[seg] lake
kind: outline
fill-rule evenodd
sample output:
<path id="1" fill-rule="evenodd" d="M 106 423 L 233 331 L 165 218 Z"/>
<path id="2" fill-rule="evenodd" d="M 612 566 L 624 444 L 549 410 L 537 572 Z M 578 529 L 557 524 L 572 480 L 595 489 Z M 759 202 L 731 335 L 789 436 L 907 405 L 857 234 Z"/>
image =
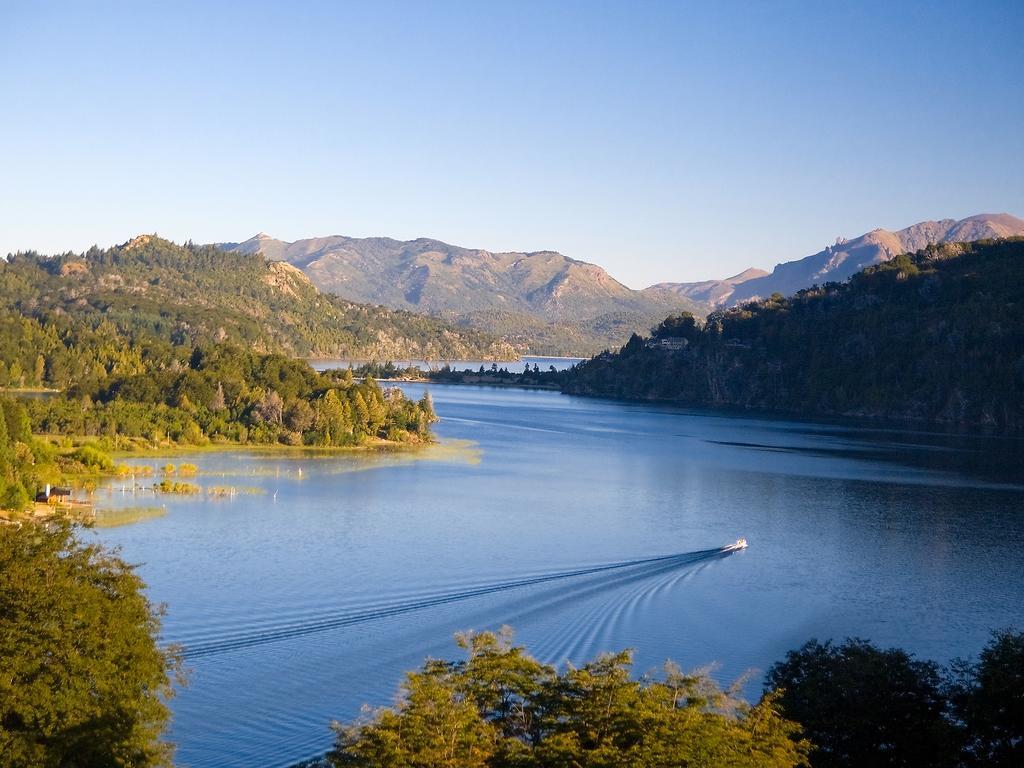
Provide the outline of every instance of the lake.
<path id="1" fill-rule="evenodd" d="M 452 632 L 512 625 L 533 654 L 549 662 L 584 661 L 602 651 L 635 647 L 638 671 L 653 669 L 670 657 L 688 668 L 716 662 L 715 677 L 727 682 L 754 668 L 747 692 L 756 696 L 765 668 L 804 641 L 856 635 L 942 661 L 979 651 L 991 629 L 1024 622 L 1024 442 L 1017 440 L 755 417 L 566 396 L 551 392 L 433 385 L 441 447 L 423 456 L 296 458 L 244 453 L 206 453 L 168 460 L 199 464 L 198 485 L 234 486 L 241 492 L 231 498 L 99 496 L 107 506 L 166 505 L 166 514 L 89 534 L 121 547 L 149 584 L 152 600 L 166 603 L 165 637 L 190 648 L 191 683 L 173 702 L 178 763 L 189 766 L 286 766 L 330 748 L 329 720 L 354 718 L 363 706 L 391 703 L 403 671 L 417 667 L 425 656 L 456 656 Z M 707 552 L 744 535 L 750 549 L 731 554 Z"/>
<path id="2" fill-rule="evenodd" d="M 413 367 L 423 370 L 439 370 L 446 365 L 453 370 L 477 370 L 482 366 L 489 371 L 493 367 L 506 370 L 511 373 L 522 373 L 526 367 L 538 366 L 541 371 L 556 370 L 566 370 L 587 358 L 561 357 L 524 356 L 519 360 L 498 362 L 475 360 L 457 360 L 445 361 L 416 359 L 412 360 L 397 360 L 391 362 L 398 370 Z M 374 361 L 338 359 L 334 360 L 317 359 L 308 361 L 317 372 L 329 369 L 355 367 Z"/>

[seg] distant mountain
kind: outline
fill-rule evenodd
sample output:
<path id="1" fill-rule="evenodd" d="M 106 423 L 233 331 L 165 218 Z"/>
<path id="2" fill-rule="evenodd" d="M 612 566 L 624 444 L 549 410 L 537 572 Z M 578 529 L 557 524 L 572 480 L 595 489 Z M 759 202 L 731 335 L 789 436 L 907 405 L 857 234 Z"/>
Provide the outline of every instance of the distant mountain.
<path id="1" fill-rule="evenodd" d="M 812 285 L 844 280 L 866 267 L 887 261 L 900 254 L 919 250 L 930 244 L 964 242 L 1024 235 L 1024 220 L 1004 214 L 980 214 L 957 221 L 952 219 L 922 222 L 895 232 L 877 229 L 851 240 L 840 239 L 820 252 L 802 259 L 777 265 L 770 274 L 751 269 L 727 280 L 692 283 L 661 283 L 646 290 L 661 292 L 667 290 L 715 306 L 731 306 L 754 299 L 768 297 L 777 292 L 787 296 Z"/>
<path id="2" fill-rule="evenodd" d="M 769 298 L 712 314 L 703 326 L 689 319 L 668 318 L 648 340 L 635 335 L 618 353 L 601 354 L 564 375 L 565 392 L 643 400 L 667 400 L 693 405 L 717 405 L 788 412 L 908 420 L 1024 431 L 1024 237 L 977 242 L 931 245 L 913 255 L 902 254 L 854 275 L 851 280 L 803 290 L 788 298 Z M 940 223 L 943 234 L 951 230 Z"/>
<path id="3" fill-rule="evenodd" d="M 727 300 L 734 292 L 737 285 L 754 279 L 768 276 L 769 272 L 755 268 L 750 268 L 734 276 L 721 280 L 711 280 L 693 283 L 662 283 L 651 286 L 647 291 L 670 291 L 698 302 L 716 306 Z"/>
<path id="4" fill-rule="evenodd" d="M 0 312 L 47 321 L 68 317 L 90 324 L 110 323 L 129 335 L 148 334 L 182 346 L 207 341 L 232 341 L 259 352 L 282 352 L 290 355 L 384 359 L 431 358 L 460 358 L 513 359 L 517 352 L 508 344 L 482 332 L 455 327 L 443 320 L 377 306 L 360 305 L 320 292 L 298 268 L 249 253 L 228 253 L 212 246 L 180 245 L 145 234 L 115 248 L 48 257 L 32 253 L 15 254 L 0 263 Z"/>
<path id="5" fill-rule="evenodd" d="M 220 247 L 231 252 L 263 254 L 267 258 L 287 262 L 301 269 L 319 288 L 349 300 L 432 314 L 494 332 L 510 326 L 517 342 L 534 352 L 584 354 L 620 344 L 634 331 L 648 329 L 668 312 L 684 309 L 701 313 L 701 307 L 686 296 L 663 290 L 634 291 L 613 278 L 603 268 L 550 251 L 500 253 L 460 247 L 425 238 L 405 242 L 387 238 L 356 238 L 337 236 L 283 242 L 262 233 L 240 243 L 221 243 Z M 537 325 L 538 320 L 562 329 L 555 333 Z"/>

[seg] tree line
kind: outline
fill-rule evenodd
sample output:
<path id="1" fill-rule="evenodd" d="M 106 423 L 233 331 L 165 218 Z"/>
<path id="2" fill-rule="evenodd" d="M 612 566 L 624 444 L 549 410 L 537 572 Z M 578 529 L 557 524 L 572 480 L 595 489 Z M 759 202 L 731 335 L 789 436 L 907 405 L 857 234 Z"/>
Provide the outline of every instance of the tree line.
<path id="1" fill-rule="evenodd" d="M 102 452 L 165 445 L 203 446 L 211 443 L 278 444 L 327 448 L 360 446 L 379 441 L 394 443 L 420 443 L 432 440 L 430 425 L 437 419 L 429 393 L 417 401 L 409 400 L 399 388 L 381 388 L 371 376 L 357 382 L 349 370 L 320 375 L 305 362 L 277 354 L 262 354 L 227 343 L 200 344 L 186 349 L 146 338 L 136 341 L 73 327 L 75 360 L 95 362 L 77 369 L 86 372 L 63 391 L 45 396 L 19 399 L 0 398 L 5 418 L 0 434 L 0 509 L 23 510 L 43 483 L 69 473 L 110 471 L 114 463 Z M 108 367 L 97 361 L 118 360 Z"/>
<path id="2" fill-rule="evenodd" d="M 226 344 L 196 346 L 185 360 L 175 356 L 161 367 L 71 387 L 64 396 L 27 400 L 27 408 L 36 432 L 101 438 L 112 448 L 131 447 L 134 437 L 155 444 L 166 442 L 201 446 L 210 442 L 301 445 L 324 447 L 360 445 L 374 439 L 407 442 L 428 441 L 430 424 L 437 419 L 429 396 L 410 402 L 398 388 L 383 389 L 370 377 L 356 383 L 349 371 L 333 378 L 316 373 L 306 362 L 274 354 L 259 354 Z"/>
<path id="3" fill-rule="evenodd" d="M 660 675 L 634 676 L 630 651 L 603 655 L 592 661 L 560 670 L 531 658 L 505 631 L 458 636 L 468 658 L 458 661 L 431 660 L 405 678 L 398 702 L 348 724 L 335 723 L 336 745 L 325 763 L 340 767 L 439 766 L 489 768 L 675 768 L 685 766 L 856 768 L 1010 768 L 1024 764 L 1024 632 L 996 631 L 976 660 L 957 660 L 946 669 L 896 648 L 886 650 L 858 638 L 838 644 L 811 641 L 770 668 L 760 700 L 749 705 L 734 686 L 724 690 L 704 671 L 685 673 L 669 662 Z"/>

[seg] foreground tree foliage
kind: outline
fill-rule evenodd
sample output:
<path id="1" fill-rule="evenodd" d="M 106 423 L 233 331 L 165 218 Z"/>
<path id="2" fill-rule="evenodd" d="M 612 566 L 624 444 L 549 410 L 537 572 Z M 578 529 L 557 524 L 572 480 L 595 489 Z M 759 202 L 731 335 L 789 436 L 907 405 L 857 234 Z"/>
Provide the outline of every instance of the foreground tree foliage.
<path id="1" fill-rule="evenodd" d="M 137 767 L 170 765 L 171 748 L 158 739 L 170 716 L 165 703 L 178 667 L 175 656 L 157 647 L 158 614 L 142 594 L 143 584 L 132 568 L 106 550 L 79 542 L 67 526 L 0 525 L 0 755 L 5 768 L 104 768 L 111 766 Z"/>
<path id="2" fill-rule="evenodd" d="M 767 688 L 783 690 L 779 702 L 786 716 L 800 722 L 814 745 L 813 763 L 816 768 L 838 768 L 842 766 L 877 766 L 881 768 L 903 766 L 957 766 L 957 733 L 951 721 L 939 668 L 934 662 L 918 661 L 901 649 L 880 650 L 864 640 L 852 639 L 840 645 L 811 641 L 772 667 L 767 677 Z"/>
<path id="3" fill-rule="evenodd" d="M 778 702 L 785 717 L 798 721 L 815 747 L 810 758 L 814 768 L 857 768 L 867 766 L 914 768 L 977 767 L 1006 768 L 1024 766 L 1024 633 L 1005 631 L 996 632 L 977 660 L 957 660 L 945 671 L 933 662 L 917 660 L 901 649 L 880 649 L 864 640 L 852 639 L 839 645 L 811 641 L 772 667 L 765 682 L 769 690 L 780 690 Z"/>
<path id="4" fill-rule="evenodd" d="M 977 662 L 959 660 L 953 665 L 954 679 L 950 687 L 953 708 L 965 731 L 964 764 L 970 766 L 988 766 L 992 768 L 1008 768 L 1024 765 L 1024 634 L 1003 630 L 995 633 L 989 644 L 983 649 Z"/>
<path id="5" fill-rule="evenodd" d="M 336 724 L 337 746 L 328 758 L 334 766 L 453 768 L 670 768 L 688 766 L 769 768 L 806 765 L 809 746 L 799 735 L 799 726 L 779 715 L 775 695 L 766 696 L 757 706 L 748 705 L 732 691 L 721 691 L 706 674 L 685 674 L 670 664 L 661 679 L 633 679 L 631 652 L 604 656 L 581 667 L 560 672 L 531 658 L 506 635 L 485 633 L 458 637 L 469 658 L 464 661 L 428 661 L 420 671 L 408 674 L 396 707 L 377 711 L 367 720 L 348 725 Z"/>

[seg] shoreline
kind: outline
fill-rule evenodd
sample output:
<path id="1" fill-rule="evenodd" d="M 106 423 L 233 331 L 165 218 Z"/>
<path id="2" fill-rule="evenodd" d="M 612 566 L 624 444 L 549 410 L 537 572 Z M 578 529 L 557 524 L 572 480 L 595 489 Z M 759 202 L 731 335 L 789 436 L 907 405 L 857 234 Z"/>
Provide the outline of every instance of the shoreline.
<path id="1" fill-rule="evenodd" d="M 75 447 L 87 444 L 94 444 L 113 459 L 152 456 L 165 456 L 193 453 L 235 451 L 306 454 L 311 453 L 379 453 L 416 451 L 439 443 L 436 438 L 406 442 L 390 441 L 379 438 L 357 445 L 332 446 L 290 445 L 279 443 L 258 443 L 212 442 L 200 445 L 180 444 L 139 446 L 128 448 L 103 448 L 101 442 L 107 438 L 103 436 L 79 435 L 64 435 L 57 433 L 33 433 L 33 438 L 57 444 L 53 441 L 70 440 Z M 102 472 L 64 473 L 77 476 L 94 476 L 107 474 Z"/>
<path id="2" fill-rule="evenodd" d="M 525 353 L 516 358 L 481 357 L 474 359 L 449 359 L 427 360 L 416 358 L 398 359 L 394 358 L 380 359 L 351 359 L 327 357 L 306 357 L 300 358 L 310 364 L 317 363 L 340 363 L 357 367 L 361 365 L 374 364 L 385 365 L 390 362 L 396 366 L 400 363 L 420 362 L 441 367 L 454 364 L 492 362 L 498 363 L 521 362 L 527 358 L 541 360 L 582 361 L 590 359 L 590 356 L 564 355 L 545 355 Z"/>
<path id="3" fill-rule="evenodd" d="M 110 457 L 116 459 L 169 457 L 199 453 L 240 452 L 279 455 L 292 454 L 296 456 L 324 455 L 410 453 L 426 449 L 439 443 L 435 438 L 428 441 L 409 442 L 409 443 L 379 440 L 367 444 L 347 446 L 297 446 L 278 444 L 216 443 L 202 445 L 180 445 L 143 447 L 135 449 L 109 451 Z"/>
<path id="4" fill-rule="evenodd" d="M 462 386 L 484 386 L 504 388 L 511 388 L 556 391 L 561 391 L 557 385 L 535 384 L 522 384 L 504 381 L 439 381 L 428 377 L 416 378 L 401 377 L 399 378 L 375 379 L 378 383 L 382 382 L 393 383 L 428 384 Z"/>

